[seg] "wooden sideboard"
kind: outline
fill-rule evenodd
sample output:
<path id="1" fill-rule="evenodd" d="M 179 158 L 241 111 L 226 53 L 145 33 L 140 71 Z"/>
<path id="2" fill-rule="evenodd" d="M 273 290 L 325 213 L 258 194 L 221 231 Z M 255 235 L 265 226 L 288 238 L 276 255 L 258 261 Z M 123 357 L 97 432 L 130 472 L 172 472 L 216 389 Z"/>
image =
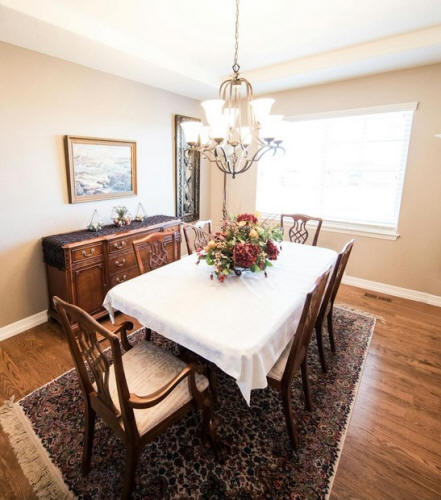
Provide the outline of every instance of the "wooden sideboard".
<path id="1" fill-rule="evenodd" d="M 123 229 L 110 226 L 104 227 L 103 236 L 99 233 L 93 234 L 83 231 L 47 237 L 43 239 L 43 251 L 47 274 L 49 301 L 49 315 L 58 321 L 57 313 L 53 306 L 52 297 L 56 295 L 63 299 L 84 309 L 97 319 L 105 316 L 108 312 L 101 306 L 108 290 L 117 284 L 135 277 L 139 274 L 132 245 L 132 241 L 153 232 L 162 231 L 170 232 L 170 237 L 166 245 L 170 260 L 176 255 L 176 259 L 180 258 L 180 244 L 181 240 L 180 229 L 181 221 L 173 217 L 156 216 L 148 218 L 144 223 L 133 224 L 128 228 Z M 176 233 L 174 240 L 177 247 L 173 253 L 173 238 L 172 233 Z M 71 238 L 80 241 L 62 242 Z M 149 219 L 154 223 L 149 225 Z M 158 218 L 162 221 L 157 222 Z"/>

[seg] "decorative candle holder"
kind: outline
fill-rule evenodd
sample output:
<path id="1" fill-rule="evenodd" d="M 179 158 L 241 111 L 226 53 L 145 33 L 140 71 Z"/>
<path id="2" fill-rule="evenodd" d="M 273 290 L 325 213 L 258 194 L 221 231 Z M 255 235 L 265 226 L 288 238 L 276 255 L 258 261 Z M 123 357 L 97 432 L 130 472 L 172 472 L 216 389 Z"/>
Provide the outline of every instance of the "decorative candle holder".
<path id="1" fill-rule="evenodd" d="M 143 222 L 146 216 L 146 213 L 144 208 L 142 204 L 140 202 L 138 205 L 136 214 L 134 220 L 138 222 Z"/>
<path id="2" fill-rule="evenodd" d="M 102 222 L 97 210 L 95 209 L 93 213 L 90 221 L 87 227 L 87 230 L 97 232 L 101 230 L 102 228 Z"/>

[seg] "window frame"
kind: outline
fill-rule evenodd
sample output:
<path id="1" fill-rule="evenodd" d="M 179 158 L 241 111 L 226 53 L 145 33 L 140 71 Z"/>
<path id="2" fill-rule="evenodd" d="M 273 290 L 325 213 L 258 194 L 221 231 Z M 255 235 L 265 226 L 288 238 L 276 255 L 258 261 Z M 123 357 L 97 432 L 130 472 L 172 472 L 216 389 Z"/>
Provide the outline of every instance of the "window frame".
<path id="1" fill-rule="evenodd" d="M 322 231 L 326 231 L 392 240 L 398 239 L 400 235 L 398 229 L 400 220 L 404 181 L 408 165 L 408 154 L 410 147 L 414 115 L 413 113 L 409 138 L 409 143 L 407 148 L 404 168 L 399 187 L 400 195 L 400 199 L 396 224 L 390 225 L 381 225 L 355 221 L 351 222 L 334 219 L 323 218 Z M 381 105 L 360 108 L 356 108 L 290 116 L 284 119 L 290 122 L 330 118 L 336 118 L 348 116 L 374 114 L 404 111 L 411 111 L 414 113 L 418 108 L 418 102 L 406 102 L 404 103 Z M 280 221 L 280 214 L 262 212 L 262 215 L 268 219 Z M 258 179 L 256 179 L 256 194 L 257 192 L 257 185 Z M 310 222 L 311 226 L 316 225 L 316 223 Z"/>

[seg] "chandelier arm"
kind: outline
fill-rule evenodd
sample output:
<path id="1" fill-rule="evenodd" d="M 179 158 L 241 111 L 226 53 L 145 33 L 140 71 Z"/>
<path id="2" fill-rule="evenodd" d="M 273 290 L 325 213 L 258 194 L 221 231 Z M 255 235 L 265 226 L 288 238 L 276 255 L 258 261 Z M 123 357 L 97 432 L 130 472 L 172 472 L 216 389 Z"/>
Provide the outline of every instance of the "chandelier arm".
<path id="1" fill-rule="evenodd" d="M 251 159 L 251 162 L 258 162 L 263 156 L 265 154 L 272 149 L 270 146 L 266 145 L 261 148 L 258 149 Z"/>
<path id="2" fill-rule="evenodd" d="M 240 170 L 236 172 L 236 175 L 238 175 L 246 171 L 251 167 L 253 162 L 249 159 L 250 160 L 246 160 L 244 165 Z"/>
<path id="3" fill-rule="evenodd" d="M 223 173 L 228 174 L 229 172 L 230 171 L 226 170 L 219 159 L 215 149 L 211 149 L 213 150 L 207 150 L 202 154 L 204 154 L 206 159 L 211 163 L 215 163 L 216 165 Z"/>
<path id="4" fill-rule="evenodd" d="M 233 176 L 235 175 L 234 168 L 233 166 L 233 170 L 231 170 L 231 166 L 225 151 L 223 147 L 221 146 L 218 148 L 221 150 L 225 167 L 224 168 L 226 169 L 227 173 L 232 174 Z"/>
<path id="5" fill-rule="evenodd" d="M 214 159 L 213 152 L 210 150 L 204 150 L 202 153 L 205 158 L 210 162 L 216 161 Z"/>
<path id="6" fill-rule="evenodd" d="M 220 147 L 215 148 L 214 152 L 215 162 L 219 169 L 223 172 L 229 174 L 233 174 L 230 170 L 230 166 L 225 152 L 223 147 L 219 146 Z M 218 152 L 219 148 L 223 155 L 223 159 L 218 157 L 220 156 Z"/>

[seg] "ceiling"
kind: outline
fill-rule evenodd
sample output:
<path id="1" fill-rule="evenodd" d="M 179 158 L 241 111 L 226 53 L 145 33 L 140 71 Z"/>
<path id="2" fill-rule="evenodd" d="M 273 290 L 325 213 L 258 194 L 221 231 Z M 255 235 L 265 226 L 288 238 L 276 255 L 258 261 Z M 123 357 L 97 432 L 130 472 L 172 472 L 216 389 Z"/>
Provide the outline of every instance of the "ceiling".
<path id="1" fill-rule="evenodd" d="M 219 83 L 231 71 L 233 48 L 234 0 L 0 0 L 0 40 L 198 99 L 215 97 Z M 241 0 L 239 61 L 243 74 L 250 78 L 257 94 L 441 61 L 441 0 Z"/>

